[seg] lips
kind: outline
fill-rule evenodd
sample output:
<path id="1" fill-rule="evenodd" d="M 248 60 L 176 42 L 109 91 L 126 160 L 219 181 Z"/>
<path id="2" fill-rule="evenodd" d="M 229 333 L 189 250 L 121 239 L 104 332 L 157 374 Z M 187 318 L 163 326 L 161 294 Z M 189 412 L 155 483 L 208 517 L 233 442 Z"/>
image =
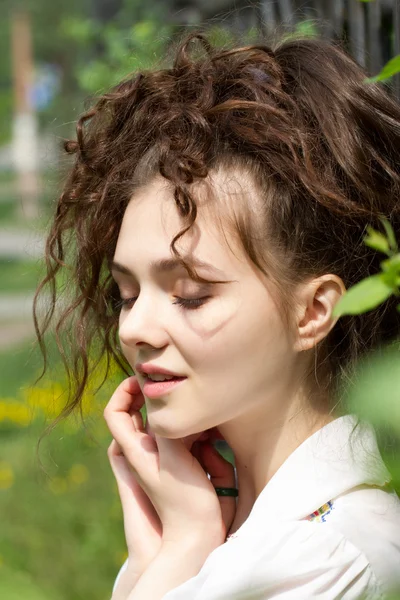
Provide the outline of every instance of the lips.
<path id="1" fill-rule="evenodd" d="M 150 374 L 159 374 L 176 377 L 182 377 L 182 375 L 178 373 L 168 370 L 163 367 L 154 364 L 148 363 L 135 363 L 135 370 L 142 374 L 142 375 L 146 376 Z"/>
<path id="2" fill-rule="evenodd" d="M 146 377 L 143 387 L 143 393 L 149 398 L 157 398 L 162 396 L 168 393 L 177 386 L 181 385 L 187 378 L 185 377 L 177 377 L 173 379 L 157 382 L 159 381 L 153 381 L 149 378 Z"/>

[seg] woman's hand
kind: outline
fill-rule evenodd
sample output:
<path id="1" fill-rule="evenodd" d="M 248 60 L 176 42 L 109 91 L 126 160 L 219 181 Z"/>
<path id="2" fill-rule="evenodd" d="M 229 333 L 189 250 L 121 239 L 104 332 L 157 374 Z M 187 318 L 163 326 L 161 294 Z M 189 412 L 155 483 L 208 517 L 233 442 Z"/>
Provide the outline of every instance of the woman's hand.
<path id="1" fill-rule="evenodd" d="M 124 530 L 128 553 L 128 560 L 129 578 L 132 583 L 130 590 L 136 581 L 154 559 L 161 547 L 162 535 L 162 526 L 158 515 L 148 497 L 138 482 L 136 476 L 117 441 L 113 439 L 107 452 L 111 467 L 116 480 L 123 512 Z M 140 390 L 135 391 L 131 384 L 126 385 L 126 380 L 119 385 L 112 398 L 117 395 L 125 397 L 120 399 L 121 403 L 131 402 L 128 412 L 131 417 L 132 425 L 136 432 L 144 432 L 142 416 L 140 410 L 144 403 L 144 398 Z"/>
<path id="2" fill-rule="evenodd" d="M 161 546 L 170 543 L 176 544 L 189 538 L 198 539 L 199 543 L 219 545 L 225 541 L 226 534 L 233 521 L 236 509 L 235 497 L 217 497 L 214 487 L 235 487 L 234 467 L 216 451 L 209 441 L 200 442 L 193 448 L 193 443 L 203 437 L 220 437 L 217 431 L 201 432 L 183 439 L 171 440 L 146 431 L 139 411 L 144 401 L 137 379 L 133 376 L 123 381 L 114 393 L 104 411 L 104 417 L 114 439 L 109 448 L 108 455 L 117 480 L 124 512 L 124 522 L 128 548 L 134 558 L 143 546 L 145 560 L 154 558 Z"/>

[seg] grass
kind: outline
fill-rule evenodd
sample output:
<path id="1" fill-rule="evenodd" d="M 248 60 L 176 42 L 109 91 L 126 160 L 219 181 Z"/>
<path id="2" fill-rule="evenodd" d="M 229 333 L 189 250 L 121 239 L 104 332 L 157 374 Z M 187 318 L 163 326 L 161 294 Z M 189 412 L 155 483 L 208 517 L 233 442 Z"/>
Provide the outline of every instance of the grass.
<path id="1" fill-rule="evenodd" d="M 9 200 L 0 202 L 0 224 L 6 224 L 16 220 L 17 209 L 16 202 L 12 200 Z"/>
<path id="2" fill-rule="evenodd" d="M 41 229 L 47 226 L 49 216 L 53 211 L 52 206 L 60 194 L 62 185 L 58 171 L 43 173 L 41 177 L 41 183 L 42 191 L 39 200 L 39 215 L 34 222 L 28 221 L 21 215 L 21 199 L 19 195 L 14 173 L 0 171 L 0 227 L 7 227 L 27 229 L 31 229 L 33 225 L 37 229 Z"/>
<path id="3" fill-rule="evenodd" d="M 23 260 L 6 257 L 0 257 L 0 273 L 1 289 L 2 293 L 14 293 L 31 292 L 35 290 L 41 278 L 44 274 L 44 263 L 42 259 L 34 260 Z"/>
<path id="4" fill-rule="evenodd" d="M 4 566 L 1 570 L 0 591 L 0 597 L 9 600 L 20 600 L 23 598 L 26 600 L 60 600 L 60 595 L 54 595 L 54 590 L 51 591 L 51 595 L 46 593 L 42 586 L 39 587 L 28 573 L 23 573 Z"/>
<path id="5" fill-rule="evenodd" d="M 21 386 L 29 382 L 33 382 L 41 368 L 41 357 L 39 349 L 35 342 L 27 343 L 26 342 L 21 345 L 6 351 L 0 352 L 1 389 L 1 396 L 6 397 L 18 397 Z"/>
<path id="6" fill-rule="evenodd" d="M 20 214 L 18 203 L 15 199 L 0 200 L 0 227 L 6 227 L 12 229 L 32 230 L 32 226 L 35 230 L 42 230 L 46 228 L 49 220 L 48 205 L 42 201 L 39 207 L 39 215 L 33 222 L 29 221 Z"/>
<path id="7" fill-rule="evenodd" d="M 46 425 L 46 416 L 35 410 L 36 418 L 24 426 L 7 420 L 0 420 L 0 514 L 7 515 L 7 519 L 3 519 L 0 534 L 0 597 L 15 600 L 22 598 L 29 600 L 109 600 L 113 583 L 119 569 L 126 557 L 121 508 L 117 494 L 115 481 L 108 463 L 106 452 L 111 436 L 102 417 L 102 410 L 110 396 L 110 391 L 104 389 L 92 398 L 92 410 L 85 420 L 94 442 L 78 420 L 70 419 L 68 423 L 62 423 L 44 440 L 40 450 L 40 459 L 45 467 L 42 471 L 36 456 L 36 444 Z M 2 374 L 2 396 L 23 402 L 22 389 L 32 384 L 41 366 L 40 353 L 35 344 L 29 343 L 0 354 L 0 370 Z M 54 370 L 59 362 L 54 342 L 48 342 Z M 38 388 L 54 383 L 50 374 L 38 384 Z M 114 389 L 119 381 L 109 382 L 110 389 Z M 47 424 L 53 418 L 48 415 Z"/>

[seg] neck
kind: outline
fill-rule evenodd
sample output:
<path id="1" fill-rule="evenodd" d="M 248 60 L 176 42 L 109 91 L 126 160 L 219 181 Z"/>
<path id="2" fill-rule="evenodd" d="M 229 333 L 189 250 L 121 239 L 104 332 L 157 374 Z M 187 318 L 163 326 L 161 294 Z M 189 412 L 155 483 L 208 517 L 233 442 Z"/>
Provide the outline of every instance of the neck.
<path id="1" fill-rule="evenodd" d="M 309 437 L 336 417 L 327 411 L 323 412 L 310 410 L 289 411 L 283 418 L 269 421 L 268 429 L 265 428 L 265 421 L 259 421 L 259 426 L 252 430 L 247 439 L 232 440 L 232 446 L 227 438 L 226 438 L 234 453 L 238 487 L 239 493 L 235 517 L 228 534 L 233 534 L 247 519 L 258 496 L 287 458 Z"/>

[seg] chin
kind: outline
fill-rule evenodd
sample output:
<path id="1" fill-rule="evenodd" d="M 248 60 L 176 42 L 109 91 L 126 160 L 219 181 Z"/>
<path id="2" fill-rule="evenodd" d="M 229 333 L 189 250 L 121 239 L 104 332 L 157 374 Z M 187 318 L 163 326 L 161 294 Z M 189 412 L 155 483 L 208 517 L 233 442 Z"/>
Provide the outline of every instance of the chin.
<path id="1" fill-rule="evenodd" d="M 179 431 L 175 428 L 169 428 L 161 425 L 153 420 L 150 415 L 149 424 L 151 429 L 150 434 L 154 433 L 162 437 L 169 439 L 181 439 L 186 438 L 190 436 L 199 436 L 204 432 L 199 432 L 191 433 L 186 430 L 180 429 Z"/>

